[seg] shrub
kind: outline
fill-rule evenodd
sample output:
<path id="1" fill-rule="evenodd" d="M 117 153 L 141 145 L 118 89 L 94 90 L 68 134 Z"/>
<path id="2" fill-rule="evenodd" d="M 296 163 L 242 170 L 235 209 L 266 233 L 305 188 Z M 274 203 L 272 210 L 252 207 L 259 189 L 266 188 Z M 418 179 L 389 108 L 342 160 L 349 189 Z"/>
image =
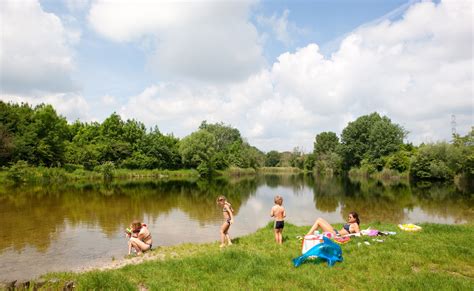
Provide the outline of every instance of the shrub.
<path id="1" fill-rule="evenodd" d="M 19 160 L 19 161 L 12 165 L 8 171 L 7 174 L 7 178 L 14 182 L 15 183 L 23 183 L 27 181 L 33 175 L 32 170 L 29 166 L 27 162 L 22 160 Z"/>
<path id="2" fill-rule="evenodd" d="M 113 162 L 109 161 L 108 161 L 97 167 L 96 166 L 94 170 L 99 172 L 102 173 L 104 180 L 109 180 L 113 179 L 115 167 L 115 165 Z"/>

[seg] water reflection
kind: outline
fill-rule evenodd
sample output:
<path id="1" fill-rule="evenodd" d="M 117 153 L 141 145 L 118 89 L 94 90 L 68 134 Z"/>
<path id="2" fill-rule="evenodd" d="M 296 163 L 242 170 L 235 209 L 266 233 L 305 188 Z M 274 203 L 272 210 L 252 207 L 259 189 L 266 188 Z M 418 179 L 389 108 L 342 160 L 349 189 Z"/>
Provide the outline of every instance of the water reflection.
<path id="1" fill-rule="evenodd" d="M 48 187 L 36 186 L 13 188 L 0 187 L 0 269 L 7 268 L 13 278 L 0 274 L 0 280 L 15 279 L 23 275 L 27 278 L 47 271 L 68 269 L 63 266 L 86 264 L 94 260 L 119 256 L 125 251 L 122 231 L 136 217 L 151 225 L 158 245 L 168 245 L 183 242 L 197 242 L 218 240 L 217 230 L 223 216 L 214 202 L 218 195 L 226 195 L 233 206 L 237 220 L 231 231 L 235 236 L 252 232 L 269 221 L 268 212 L 272 205 L 274 195 L 279 194 L 284 197 L 289 221 L 296 224 L 310 225 L 317 216 L 323 216 L 331 222 L 343 222 L 350 211 L 357 210 L 363 222 L 376 221 L 399 223 L 404 222 L 420 222 L 461 223 L 474 221 L 474 199 L 471 191 L 460 191 L 453 185 L 433 185 L 419 187 L 399 181 L 390 183 L 368 180 L 352 180 L 337 178 L 315 178 L 309 175 L 267 175 L 235 180 L 220 179 L 191 181 L 117 181 L 109 184 L 95 183 L 81 183 Z M 31 259 L 40 265 L 41 269 L 31 268 Z"/>

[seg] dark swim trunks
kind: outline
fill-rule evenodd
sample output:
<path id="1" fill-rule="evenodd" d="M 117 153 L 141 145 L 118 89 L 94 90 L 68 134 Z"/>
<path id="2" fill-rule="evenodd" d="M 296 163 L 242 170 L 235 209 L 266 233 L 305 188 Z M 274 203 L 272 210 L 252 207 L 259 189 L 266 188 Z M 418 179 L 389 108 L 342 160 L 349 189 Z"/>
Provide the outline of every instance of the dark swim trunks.
<path id="1" fill-rule="evenodd" d="M 275 221 L 275 227 L 273 228 L 278 229 L 283 229 L 284 227 L 284 221 Z"/>

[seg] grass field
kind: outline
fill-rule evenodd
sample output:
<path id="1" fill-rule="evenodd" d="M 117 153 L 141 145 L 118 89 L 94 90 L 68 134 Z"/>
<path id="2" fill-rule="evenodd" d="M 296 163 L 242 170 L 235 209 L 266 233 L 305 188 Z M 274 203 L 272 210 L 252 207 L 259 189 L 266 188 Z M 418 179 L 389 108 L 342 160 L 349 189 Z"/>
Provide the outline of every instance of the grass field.
<path id="1" fill-rule="evenodd" d="M 60 288 L 68 281 L 74 281 L 77 290 L 181 290 L 200 289 L 207 290 L 222 289 L 239 290 L 271 289 L 284 290 L 419 290 L 474 290 L 474 225 L 455 225 L 421 224 L 424 230 L 413 233 L 400 231 L 395 225 L 381 224 L 369 224 L 375 229 L 396 231 L 397 235 L 382 238 L 384 243 L 372 241 L 372 237 L 353 238 L 349 243 L 342 245 L 344 261 L 329 268 L 326 263 L 318 260 L 307 262 L 296 268 L 292 265 L 292 259 L 300 255 L 301 243 L 296 237 L 307 231 L 309 227 L 299 227 L 289 224 L 284 228 L 284 245 L 274 244 L 271 224 L 255 233 L 234 240 L 234 245 L 219 250 L 218 243 L 200 244 L 187 244 L 171 247 L 157 248 L 147 255 L 159 258 L 136 265 L 129 265 L 120 269 L 105 271 L 94 271 L 80 274 L 72 273 L 57 273 L 44 276 L 46 280 L 55 279 L 42 288 Z M 372 245 L 365 245 L 366 240 Z"/>

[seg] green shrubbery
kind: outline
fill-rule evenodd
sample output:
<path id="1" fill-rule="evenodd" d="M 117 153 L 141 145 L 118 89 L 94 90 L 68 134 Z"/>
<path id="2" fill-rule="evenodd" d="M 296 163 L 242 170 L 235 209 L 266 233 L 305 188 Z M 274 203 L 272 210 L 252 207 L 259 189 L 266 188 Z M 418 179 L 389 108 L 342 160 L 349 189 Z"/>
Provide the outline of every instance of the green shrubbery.
<path id="1" fill-rule="evenodd" d="M 30 179 L 33 174 L 33 169 L 31 168 L 30 167 L 26 161 L 20 160 L 11 166 L 7 173 L 7 178 L 14 182 L 15 183 L 23 183 Z"/>

